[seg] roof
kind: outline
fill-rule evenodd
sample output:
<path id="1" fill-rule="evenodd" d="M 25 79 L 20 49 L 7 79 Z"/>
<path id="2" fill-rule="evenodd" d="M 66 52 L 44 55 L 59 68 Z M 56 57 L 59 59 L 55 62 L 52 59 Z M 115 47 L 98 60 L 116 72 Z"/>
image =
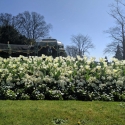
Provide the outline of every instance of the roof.
<path id="1" fill-rule="evenodd" d="M 42 42 L 57 42 L 57 40 L 55 39 L 42 39 L 41 43 Z"/>

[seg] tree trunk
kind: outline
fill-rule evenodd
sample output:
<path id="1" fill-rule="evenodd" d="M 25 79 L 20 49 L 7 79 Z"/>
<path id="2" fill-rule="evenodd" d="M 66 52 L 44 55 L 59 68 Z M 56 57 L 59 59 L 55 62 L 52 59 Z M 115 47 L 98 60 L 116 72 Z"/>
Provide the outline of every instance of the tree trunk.
<path id="1" fill-rule="evenodd" d="M 123 60 L 125 60 L 125 42 L 123 42 Z"/>

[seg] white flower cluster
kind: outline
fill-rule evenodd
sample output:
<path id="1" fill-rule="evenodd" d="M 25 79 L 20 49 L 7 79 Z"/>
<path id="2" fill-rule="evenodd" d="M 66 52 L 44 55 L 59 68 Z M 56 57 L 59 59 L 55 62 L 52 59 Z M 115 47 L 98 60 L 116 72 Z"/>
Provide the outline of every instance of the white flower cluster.
<path id="1" fill-rule="evenodd" d="M 90 58 L 88 61 L 88 59 L 85 55 L 82 59 L 80 56 L 77 56 L 77 61 L 75 58 L 71 57 L 56 57 L 55 60 L 52 56 L 48 57 L 44 55 L 40 56 L 42 57 L 27 57 L 21 56 L 17 58 L 11 57 L 7 59 L 0 58 L 1 62 L 0 63 L 0 81 L 2 82 L 3 80 L 7 82 L 5 83 L 10 83 L 14 81 L 18 83 L 19 85 L 19 81 L 20 79 L 20 83 L 27 82 L 25 83 L 30 83 L 34 82 L 37 83 L 44 81 L 49 82 L 49 83 L 53 82 L 55 78 L 60 79 L 59 84 L 65 84 L 65 77 L 74 77 L 85 76 L 84 79 L 89 81 L 87 82 L 92 82 L 96 81 L 97 77 L 96 73 L 97 74 L 102 77 L 102 79 L 106 78 L 107 77 L 107 80 L 109 80 L 113 79 L 113 76 L 121 77 L 123 73 L 125 76 L 125 61 L 120 61 L 114 58 L 112 59 L 113 61 L 114 62 L 109 65 L 108 66 L 106 61 L 105 63 L 105 59 L 101 58 L 100 57 L 100 62 L 95 65 L 93 65 L 95 61 L 95 58 Z M 86 75 L 89 75 L 89 77 L 90 78 L 86 79 L 88 76 Z M 107 76 L 103 76 L 105 75 L 109 75 Z M 103 64 L 103 65 L 100 64 L 104 63 Z M 63 79 L 61 78 L 64 77 Z"/>
<path id="2" fill-rule="evenodd" d="M 35 85 L 35 86 L 46 83 L 47 84 L 58 84 L 58 86 L 64 89 L 65 89 L 68 84 L 77 84 L 77 86 L 82 86 L 86 84 L 87 84 L 95 88 L 96 88 L 97 84 L 102 87 L 102 86 L 115 84 L 119 86 L 124 86 L 125 80 L 124 75 L 125 77 L 125 61 L 120 61 L 114 58 L 112 59 L 113 61 L 109 64 L 102 58 L 101 57 L 99 62 L 95 62 L 95 58 L 90 58 L 89 60 L 86 56 L 82 57 L 78 56 L 75 58 L 69 56 L 67 57 L 56 57 L 55 59 L 51 56 L 47 57 L 49 56 L 42 55 L 41 57 L 28 57 L 20 56 L 16 58 L 15 57 L 11 57 L 6 59 L 2 58 L 0 58 L 0 80 L 1 86 L 10 86 L 8 87 L 20 86 L 24 84 L 26 88 L 29 88 Z M 7 91 L 7 93 L 11 93 L 11 96 L 13 92 Z M 26 96 L 21 95 L 24 97 Z M 41 97 L 42 99 L 42 94 Z"/>

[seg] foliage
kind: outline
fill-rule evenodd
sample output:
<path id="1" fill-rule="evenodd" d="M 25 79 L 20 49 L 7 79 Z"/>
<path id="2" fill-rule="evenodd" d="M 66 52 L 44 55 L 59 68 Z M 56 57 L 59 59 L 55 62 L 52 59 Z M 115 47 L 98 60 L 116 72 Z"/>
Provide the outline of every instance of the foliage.
<path id="1" fill-rule="evenodd" d="M 24 36 L 19 33 L 13 26 L 9 25 L 6 26 L 1 26 L 0 29 L 0 43 L 2 43 L 7 44 L 8 42 L 8 41 L 12 44 L 25 44 L 24 40 L 25 41 L 31 41 Z"/>
<path id="2" fill-rule="evenodd" d="M 24 44 L 35 43 L 35 41 L 49 35 L 49 31 L 52 27 L 52 25 L 51 24 L 47 24 L 44 19 L 44 16 L 41 15 L 35 12 L 31 12 L 31 14 L 29 11 L 25 11 L 25 12 L 19 14 L 15 16 L 10 15 L 12 14 L 4 13 L 0 13 L 0 42 L 3 43 L 7 43 L 9 40 L 11 44 Z"/>
<path id="3" fill-rule="evenodd" d="M 123 57 L 119 44 L 118 44 L 116 52 L 114 57 L 120 60 L 124 59 L 123 58 Z"/>
<path id="4" fill-rule="evenodd" d="M 111 63 L 106 62 L 102 57 L 99 62 L 95 62 L 95 58 L 88 59 L 85 55 L 82 59 L 79 55 L 77 58 L 69 57 L 56 57 L 55 59 L 51 56 L 42 55 L 41 57 L 25 57 L 21 56 L 16 58 L 12 57 L 6 59 L 0 58 L 0 99 L 24 99 L 41 100 L 45 99 L 50 100 L 81 100 L 85 101 L 92 100 L 117 101 L 125 101 L 125 60 L 118 61 L 120 60 L 113 58 Z"/>

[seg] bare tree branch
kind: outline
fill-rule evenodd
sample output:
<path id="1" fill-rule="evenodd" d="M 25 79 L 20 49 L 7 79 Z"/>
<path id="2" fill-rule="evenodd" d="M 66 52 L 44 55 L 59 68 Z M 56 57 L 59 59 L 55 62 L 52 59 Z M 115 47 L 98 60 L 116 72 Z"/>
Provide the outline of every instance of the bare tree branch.
<path id="1" fill-rule="evenodd" d="M 65 48 L 67 55 L 75 57 L 78 55 L 78 48 L 77 50 L 76 46 L 66 46 L 66 50 Z"/>
<path id="2" fill-rule="evenodd" d="M 73 56 L 79 55 L 82 56 L 86 53 L 90 53 L 89 52 L 88 50 L 92 48 L 94 48 L 94 46 L 91 41 L 89 37 L 87 36 L 81 35 L 83 34 L 79 34 L 77 35 L 72 35 L 71 40 L 73 44 L 72 46 L 67 46 L 66 49 L 68 55 Z"/>
<path id="3" fill-rule="evenodd" d="M 45 20 L 44 22 L 44 17 L 39 14 L 35 12 L 30 13 L 27 11 L 23 12 L 25 13 L 21 13 L 16 16 L 16 22 L 18 30 L 28 38 L 31 39 L 35 40 L 39 38 L 44 38 L 42 37 L 48 36 L 49 32 L 49 31 L 52 27 L 52 25 L 50 24 L 46 24 Z"/>
<path id="4" fill-rule="evenodd" d="M 115 0 L 115 4 L 112 4 L 110 7 L 111 9 L 109 14 L 113 17 L 116 22 L 116 27 L 112 28 L 111 28 L 107 31 L 105 32 L 111 35 L 110 36 L 113 40 L 113 42 L 112 42 L 106 46 L 106 50 L 105 48 L 104 53 L 114 53 L 115 55 L 117 48 L 121 48 L 122 49 L 121 52 L 122 50 L 123 59 L 125 59 L 125 16 L 122 10 L 120 9 L 124 7 L 122 6 L 125 6 L 125 4 L 121 1 L 123 0 Z M 120 47 L 117 47 L 118 46 Z"/>

